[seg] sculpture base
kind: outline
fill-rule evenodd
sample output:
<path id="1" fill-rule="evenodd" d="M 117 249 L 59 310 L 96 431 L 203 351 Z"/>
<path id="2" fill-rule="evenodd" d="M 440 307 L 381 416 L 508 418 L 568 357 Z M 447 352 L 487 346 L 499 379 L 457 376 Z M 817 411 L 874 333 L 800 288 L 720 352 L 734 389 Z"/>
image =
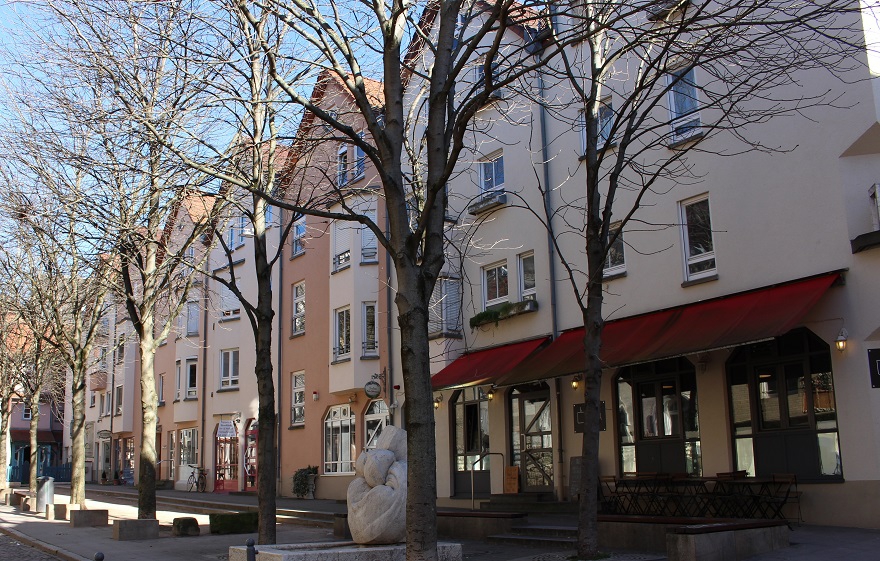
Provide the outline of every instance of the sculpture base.
<path id="1" fill-rule="evenodd" d="M 360 545 L 353 542 L 321 542 L 317 543 L 262 545 L 256 545 L 259 561 L 405 561 L 405 544 L 389 545 Z M 439 561 L 463 561 L 461 544 L 442 542 L 437 544 Z M 234 546 L 229 549 L 228 561 L 247 561 L 247 548 L 243 546 Z"/>

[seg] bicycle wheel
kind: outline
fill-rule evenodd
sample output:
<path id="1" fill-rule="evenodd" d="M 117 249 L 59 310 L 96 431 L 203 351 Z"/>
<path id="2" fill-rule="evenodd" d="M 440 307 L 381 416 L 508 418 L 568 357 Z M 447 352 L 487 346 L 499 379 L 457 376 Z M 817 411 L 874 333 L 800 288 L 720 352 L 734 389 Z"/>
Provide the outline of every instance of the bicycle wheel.
<path id="1" fill-rule="evenodd" d="M 191 492 L 196 484 L 196 480 L 193 474 L 191 474 L 188 479 L 188 491 Z"/>
<path id="2" fill-rule="evenodd" d="M 198 480 L 197 484 L 197 488 L 199 492 L 205 492 L 206 490 L 206 476 L 200 474 Z"/>

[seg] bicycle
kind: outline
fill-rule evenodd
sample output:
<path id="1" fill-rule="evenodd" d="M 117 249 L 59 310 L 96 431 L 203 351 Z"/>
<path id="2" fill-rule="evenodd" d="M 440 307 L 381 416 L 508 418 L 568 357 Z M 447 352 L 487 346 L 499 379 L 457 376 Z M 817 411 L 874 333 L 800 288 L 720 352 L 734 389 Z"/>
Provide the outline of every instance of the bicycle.
<path id="1" fill-rule="evenodd" d="M 205 492 L 207 483 L 207 470 L 192 464 L 187 464 L 192 470 L 188 479 L 188 491 L 191 492 L 195 489 L 199 492 Z"/>

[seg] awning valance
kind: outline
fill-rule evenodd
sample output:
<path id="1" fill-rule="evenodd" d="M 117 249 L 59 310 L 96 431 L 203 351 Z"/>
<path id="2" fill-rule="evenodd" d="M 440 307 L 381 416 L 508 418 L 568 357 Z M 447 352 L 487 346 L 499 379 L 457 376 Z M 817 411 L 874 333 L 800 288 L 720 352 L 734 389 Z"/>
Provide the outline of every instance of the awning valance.
<path id="1" fill-rule="evenodd" d="M 798 326 L 803 318 L 840 276 L 834 272 L 676 307 L 606 322 L 603 332 L 600 357 L 607 367 L 621 366 L 711 350 L 763 340 L 781 335 Z M 584 327 L 563 332 L 555 341 L 520 364 L 499 380 L 499 384 L 510 385 L 576 373 L 584 370 Z"/>
<path id="2" fill-rule="evenodd" d="M 468 353 L 461 356 L 432 377 L 432 387 L 436 390 L 450 388 L 457 388 L 492 383 L 500 377 L 506 374 L 540 347 L 550 341 L 549 336 Z"/>

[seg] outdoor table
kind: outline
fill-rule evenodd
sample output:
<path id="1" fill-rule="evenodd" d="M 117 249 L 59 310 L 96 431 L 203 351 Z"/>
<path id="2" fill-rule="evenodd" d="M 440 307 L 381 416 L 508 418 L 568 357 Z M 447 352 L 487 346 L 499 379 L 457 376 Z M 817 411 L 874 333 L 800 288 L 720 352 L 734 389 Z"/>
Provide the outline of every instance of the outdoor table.
<path id="1" fill-rule="evenodd" d="M 712 493 L 713 507 L 716 516 L 735 518 L 752 518 L 767 517 L 768 506 L 773 496 L 772 488 L 774 483 L 772 478 L 747 477 L 736 479 L 716 479 Z"/>

